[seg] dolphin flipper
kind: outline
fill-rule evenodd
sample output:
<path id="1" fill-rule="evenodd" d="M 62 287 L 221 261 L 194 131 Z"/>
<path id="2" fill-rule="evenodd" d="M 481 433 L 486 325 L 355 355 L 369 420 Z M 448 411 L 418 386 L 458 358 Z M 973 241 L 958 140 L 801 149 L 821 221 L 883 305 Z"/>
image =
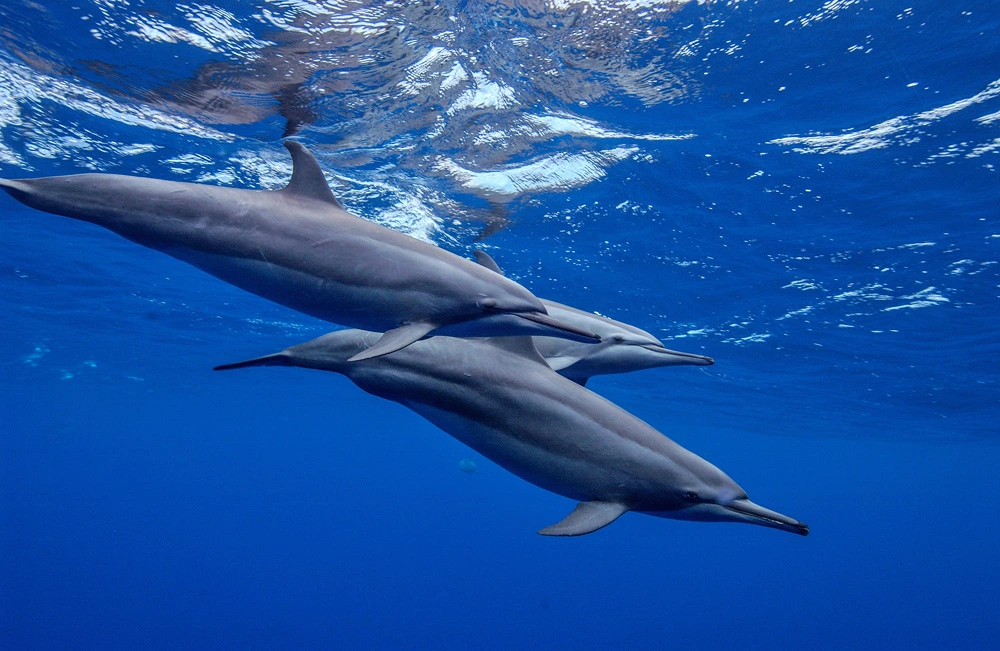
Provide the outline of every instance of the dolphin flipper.
<path id="1" fill-rule="evenodd" d="M 397 351 L 421 339 L 430 332 L 436 329 L 436 325 L 425 322 L 418 322 L 404 325 L 384 333 L 373 346 L 349 358 L 347 362 L 354 362 L 381 356 Z"/>
<path id="2" fill-rule="evenodd" d="M 537 533 L 548 536 L 577 536 L 590 533 L 606 526 L 618 518 L 628 510 L 626 506 L 617 502 L 590 501 L 579 503 L 576 507 L 567 517 L 557 524 L 542 529 Z"/>

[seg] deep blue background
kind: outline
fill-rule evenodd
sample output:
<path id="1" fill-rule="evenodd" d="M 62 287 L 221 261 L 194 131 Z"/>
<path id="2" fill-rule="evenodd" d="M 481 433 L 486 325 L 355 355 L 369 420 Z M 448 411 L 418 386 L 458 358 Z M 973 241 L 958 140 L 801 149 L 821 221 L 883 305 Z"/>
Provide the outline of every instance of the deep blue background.
<path id="1" fill-rule="evenodd" d="M 785 25 L 820 8 L 819 1 L 684 9 L 721 22 L 686 73 L 700 83 L 684 100 L 641 107 L 630 97 L 570 108 L 611 128 L 630 133 L 694 133 L 690 141 L 638 142 L 644 154 L 608 168 L 605 178 L 569 192 L 541 192 L 512 207 L 513 225 L 484 243 L 504 269 L 538 294 L 644 326 L 674 348 L 712 355 L 718 364 L 596 379 L 589 385 L 726 471 L 759 503 L 809 523 L 807 539 L 760 527 L 667 521 L 631 514 L 590 537 L 552 540 L 533 532 L 562 518 L 574 505 L 505 473 L 403 408 L 366 395 L 343 378 L 294 368 L 211 373 L 211 366 L 270 352 L 324 333 L 329 328 L 94 227 L 31 211 L 0 196 L 0 646 L 6 648 L 819 648 L 1000 648 L 1000 336 L 1000 207 L 996 149 L 969 155 L 1000 137 L 1000 123 L 974 119 L 1000 110 L 1000 97 L 987 97 L 941 118 L 912 117 L 978 95 L 1000 78 L 1000 9 L 996 3 L 852 3 L 825 20 Z M 0 162 L 3 177 L 101 171 L 169 176 L 159 161 L 193 151 L 218 161 L 242 148 L 281 149 L 255 132 L 226 143 L 161 132 L 74 110 L 55 101 L 19 99 L 20 119 L 0 123 L 0 141 L 33 169 Z M 124 159 L 111 147 L 40 156 L 32 121 L 41 116 L 110 142 L 154 142 L 159 150 Z M 897 117 L 902 128 L 868 151 L 802 153 L 774 139 L 861 131 Z M 557 152 L 637 143 L 563 137 L 527 148 L 513 164 Z M 473 232 L 458 228 L 438 244 L 468 255 Z M 300 139 L 321 148 L 326 132 L 306 127 Z M 902 309 L 927 289 L 941 300 Z M 460 473 L 461 459 L 473 458 L 482 473 Z"/>

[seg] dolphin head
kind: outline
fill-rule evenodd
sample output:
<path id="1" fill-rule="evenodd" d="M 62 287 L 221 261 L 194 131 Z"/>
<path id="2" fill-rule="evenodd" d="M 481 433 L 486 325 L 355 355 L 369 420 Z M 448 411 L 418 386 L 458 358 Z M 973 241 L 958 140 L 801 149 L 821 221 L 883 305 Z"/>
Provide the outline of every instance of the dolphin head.
<path id="1" fill-rule="evenodd" d="M 589 365 L 599 370 L 601 374 L 622 373 L 665 366 L 689 365 L 706 366 L 715 364 L 713 359 L 702 355 L 677 351 L 666 348 L 663 343 L 645 331 L 631 327 L 616 327 L 607 332 L 601 332 L 602 344 L 587 354 Z"/>
<path id="2" fill-rule="evenodd" d="M 655 516 L 681 520 L 749 523 L 778 529 L 805 536 L 809 534 L 809 527 L 799 521 L 756 504 L 750 500 L 746 492 L 726 474 L 708 462 L 692 454 L 680 476 L 671 481 L 669 487 L 657 498 L 657 508 L 648 509 L 640 508 L 635 509 Z"/>
<path id="3" fill-rule="evenodd" d="M 804 523 L 759 505 L 751 501 L 744 491 L 740 490 L 734 495 L 728 491 L 713 493 L 707 490 L 707 494 L 696 491 L 686 491 L 681 497 L 689 505 L 674 512 L 655 513 L 655 515 L 677 519 L 700 521 L 742 522 L 769 527 L 805 536 L 809 534 L 809 527 Z"/>
<path id="4" fill-rule="evenodd" d="M 710 357 L 667 349 L 656 337 L 637 327 L 599 315 L 586 312 L 550 301 L 543 300 L 549 314 L 560 321 L 591 330 L 601 336 L 601 343 L 597 345 L 580 346 L 567 341 L 548 338 L 536 338 L 536 347 L 553 369 L 572 379 L 584 381 L 595 375 L 618 374 L 665 366 L 689 365 L 706 366 L 714 364 L 714 360 Z"/>
<path id="5" fill-rule="evenodd" d="M 456 265 L 452 270 L 463 270 L 478 282 L 478 295 L 473 309 L 451 323 L 438 327 L 435 334 L 459 337 L 483 337 L 521 335 L 550 337 L 584 343 L 593 344 L 601 341 L 601 337 L 590 329 L 550 316 L 544 304 L 524 287 L 500 274 L 473 263 Z"/>

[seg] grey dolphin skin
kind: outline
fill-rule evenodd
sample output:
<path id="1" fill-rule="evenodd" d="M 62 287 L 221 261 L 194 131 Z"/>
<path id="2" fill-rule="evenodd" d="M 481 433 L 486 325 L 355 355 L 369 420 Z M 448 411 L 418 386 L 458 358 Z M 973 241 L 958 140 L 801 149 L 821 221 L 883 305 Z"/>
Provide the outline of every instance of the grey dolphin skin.
<path id="1" fill-rule="evenodd" d="M 385 332 L 377 344 L 357 355 L 357 360 L 388 354 L 431 334 L 480 337 L 542 334 L 593 343 L 601 340 L 596 334 L 548 317 L 544 305 L 522 286 L 457 255 L 347 213 L 333 195 L 315 158 L 299 142 L 285 141 L 293 161 L 293 174 L 287 187 L 276 191 L 256 191 L 108 174 L 85 174 L 17 180 L 0 180 L 0 188 L 30 207 L 100 225 L 136 243 L 167 253 L 236 286 L 299 311 L 337 324 Z"/>
<path id="2" fill-rule="evenodd" d="M 601 344 L 587 345 L 545 336 L 534 336 L 534 345 L 552 369 L 582 385 L 595 375 L 618 374 L 665 366 L 689 365 L 704 366 L 715 364 L 711 357 L 667 349 L 659 340 L 649 333 L 634 326 L 545 299 L 541 299 L 549 315 L 561 322 L 594 332 L 601 336 Z M 477 250 L 475 256 L 478 263 L 498 273 L 503 273 L 494 260 L 485 252 Z"/>
<path id="3" fill-rule="evenodd" d="M 538 531 L 544 535 L 579 536 L 608 525 L 627 511 L 683 520 L 744 522 L 807 535 L 810 529 L 801 522 L 754 504 L 736 483 L 716 467 L 670 440 L 646 423 L 576 383 L 552 371 L 536 351 L 529 336 L 473 340 L 441 337 L 421 341 L 391 355 L 354 363 L 347 362 L 378 340 L 379 334 L 345 329 L 258 359 L 221 366 L 216 370 L 269 365 L 296 366 L 342 373 L 366 392 L 403 404 L 471 448 L 516 475 L 540 487 L 581 502 L 563 521 Z"/>

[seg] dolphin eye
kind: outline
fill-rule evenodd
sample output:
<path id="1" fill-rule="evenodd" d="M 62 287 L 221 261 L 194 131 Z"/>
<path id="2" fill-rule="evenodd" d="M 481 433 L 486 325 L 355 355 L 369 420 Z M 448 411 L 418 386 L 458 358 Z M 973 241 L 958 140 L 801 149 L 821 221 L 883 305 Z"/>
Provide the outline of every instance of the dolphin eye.
<path id="1" fill-rule="evenodd" d="M 620 334 L 615 334 L 610 338 L 616 343 L 624 343 L 625 339 L 624 335 Z"/>
<path id="2" fill-rule="evenodd" d="M 479 308 L 486 310 L 491 310 L 497 308 L 497 300 L 494 298 L 486 298 L 479 301 Z"/>
<path id="3" fill-rule="evenodd" d="M 699 500 L 699 496 L 696 492 L 692 491 L 687 491 L 684 495 L 684 499 L 690 502 L 694 502 Z"/>

